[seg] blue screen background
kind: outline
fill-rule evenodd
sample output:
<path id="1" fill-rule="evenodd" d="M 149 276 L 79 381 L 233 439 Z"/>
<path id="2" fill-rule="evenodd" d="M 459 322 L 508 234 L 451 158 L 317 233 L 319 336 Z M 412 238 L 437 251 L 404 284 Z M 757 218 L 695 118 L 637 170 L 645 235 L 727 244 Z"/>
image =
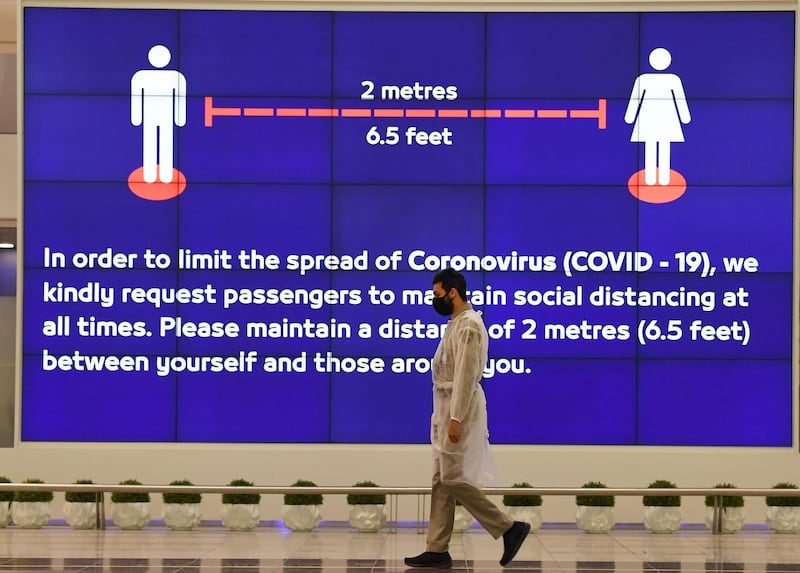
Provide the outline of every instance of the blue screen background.
<path id="1" fill-rule="evenodd" d="M 393 373 L 392 359 L 429 359 L 436 339 L 383 337 L 377 333 L 386 322 L 442 324 L 427 303 L 402 303 L 403 290 L 430 291 L 434 268 L 413 268 L 407 255 L 552 256 L 559 262 L 552 271 L 465 271 L 469 289 L 505 291 L 509 303 L 478 305 L 488 326 L 515 321 L 515 335 L 490 340 L 490 359 L 522 363 L 524 372 L 496 372 L 484 379 L 493 444 L 790 446 L 792 442 L 792 276 L 794 117 L 794 14 L 789 12 L 707 13 L 366 13 L 24 8 L 24 195 L 22 433 L 23 441 L 378 443 L 426 443 L 431 404 L 429 372 Z M 673 59 L 669 71 L 681 77 L 692 118 L 683 128 L 686 142 L 671 145 L 672 168 L 686 177 L 687 193 L 671 203 L 640 202 L 628 192 L 627 178 L 645 167 L 643 145 L 630 142 L 632 126 L 622 120 L 637 75 L 652 72 L 647 57 L 655 47 L 668 47 Z M 186 191 L 169 201 L 145 201 L 128 190 L 128 175 L 141 164 L 142 134 L 130 121 L 131 75 L 148 67 L 147 50 L 160 43 L 173 55 L 166 69 L 179 70 L 187 78 L 186 125 L 174 130 L 174 164 L 188 179 Z M 42 285 L 159 288 L 273 289 L 361 291 L 360 304 L 177 304 L 113 304 L 45 301 Z M 42 355 L 70 355 L 77 350 L 84 354 L 183 357 L 235 356 L 246 350 L 264 357 L 307 357 L 305 372 L 117 372 L 46 371 Z M 254 250 L 281 258 L 298 253 L 370 256 L 366 270 L 183 270 L 173 261 L 178 248 L 199 252 Z M 163 315 L 191 321 L 348 323 L 354 327 L 350 338 L 195 338 L 157 335 Z M 601 288 L 714 292 L 716 307 L 592 306 L 588 294 Z M 171 253 L 173 262 L 162 268 L 109 269 L 51 268 L 44 265 L 45 248 L 60 252 Z M 46 336 L 44 323 L 64 316 L 147 323 L 151 337 L 78 336 Z M 647 272 L 599 270 L 567 274 L 560 264 L 565 252 L 648 252 L 656 263 Z M 434 117 L 248 117 L 245 108 L 437 111 Z M 386 361 L 383 373 L 315 372 L 311 356 L 328 354 Z M 629 326 L 629 336 L 547 340 L 545 325 L 581 325 Z M 749 344 L 689 338 L 694 320 L 716 326 L 748 321 Z M 380 87 L 415 85 L 457 87 L 456 99 L 382 100 Z M 515 291 L 583 290 L 582 306 L 514 305 Z M 640 321 L 681 321 L 681 340 L 641 344 L 636 333 Z M 502 110 L 598 110 L 603 100 L 605 127 L 598 118 L 512 118 Z M 678 270 L 675 253 L 704 252 L 717 268 L 713 277 Z M 407 144 L 406 128 L 452 132 L 452 145 Z M 723 256 L 757 259 L 757 272 L 724 272 Z M 405 254 L 394 272 L 375 268 L 376 255 Z M 748 306 L 723 307 L 724 292 L 748 291 Z M 369 287 L 397 293 L 392 304 L 369 304 Z M 397 127 L 397 145 L 369 145 L 370 128 L 384 137 Z M 206 117 L 209 103 L 239 115 Z M 473 110 L 500 110 L 500 117 L 473 118 Z M 374 331 L 368 338 L 355 333 L 362 323 Z M 374 99 L 363 99 L 369 81 Z M 441 117 L 465 110 L 468 117 Z M 601 423 L 592 420 L 602 403 Z"/>

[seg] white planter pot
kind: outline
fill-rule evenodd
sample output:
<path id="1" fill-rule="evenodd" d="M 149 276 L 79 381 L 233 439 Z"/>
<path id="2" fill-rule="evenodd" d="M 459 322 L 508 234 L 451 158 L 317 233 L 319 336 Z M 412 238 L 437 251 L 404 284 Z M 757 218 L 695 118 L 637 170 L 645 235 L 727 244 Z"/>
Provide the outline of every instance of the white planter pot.
<path id="1" fill-rule="evenodd" d="M 350 506 L 349 521 L 351 526 L 361 532 L 376 532 L 383 528 L 386 521 L 386 510 L 384 504 L 356 504 Z"/>
<path id="2" fill-rule="evenodd" d="M 505 506 L 505 511 L 510 518 L 515 521 L 519 521 L 529 523 L 531 526 L 531 531 L 536 531 L 541 528 L 542 522 L 541 506 Z"/>
<path id="3" fill-rule="evenodd" d="M 65 502 L 64 509 L 64 513 L 67 523 L 72 527 L 78 529 L 92 529 L 96 527 L 96 504 L 93 502 Z"/>
<path id="4" fill-rule="evenodd" d="M 189 530 L 193 529 L 199 525 L 201 520 L 201 511 L 199 503 L 189 503 L 183 504 L 169 503 L 165 503 L 162 515 L 165 524 L 173 530 Z"/>
<path id="5" fill-rule="evenodd" d="M 321 517 L 321 505 L 284 505 L 282 509 L 282 516 L 285 526 L 293 531 L 301 532 L 306 531 L 310 531 L 318 527 Z"/>
<path id="6" fill-rule="evenodd" d="M 475 519 L 463 506 L 457 505 L 455 508 L 453 532 L 463 532 L 471 528 Z"/>
<path id="7" fill-rule="evenodd" d="M 260 508 L 259 504 L 223 504 L 220 512 L 222 521 L 224 526 L 231 530 L 238 531 L 246 531 L 251 530 L 258 526 L 260 522 Z"/>
<path id="8" fill-rule="evenodd" d="M 132 530 L 140 529 L 149 524 L 150 518 L 150 506 L 149 502 L 132 502 L 130 503 L 112 503 L 112 520 L 115 525 L 121 529 Z"/>
<path id="9" fill-rule="evenodd" d="M 614 527 L 615 523 L 615 519 L 613 507 L 593 506 L 578 506 L 576 514 L 576 523 L 580 529 L 588 533 L 605 533 Z"/>
<path id="10" fill-rule="evenodd" d="M 644 524 L 647 530 L 653 533 L 662 534 L 674 533 L 679 530 L 681 523 L 681 514 L 680 507 L 674 506 L 667 507 L 657 506 L 646 506 L 644 509 Z"/>
<path id="11" fill-rule="evenodd" d="M 11 505 L 11 511 L 13 522 L 23 528 L 27 528 L 32 529 L 39 528 L 48 523 L 50 516 L 50 502 L 13 502 Z"/>
<path id="12" fill-rule="evenodd" d="M 800 507 L 794 506 L 768 506 L 766 513 L 766 522 L 769 527 L 777 533 L 797 533 L 800 529 Z"/>
<path id="13" fill-rule="evenodd" d="M 10 506 L 11 502 L 0 502 L 0 528 L 4 528 L 11 523 L 11 515 Z"/>
<path id="14" fill-rule="evenodd" d="M 741 529 L 745 521 L 744 507 L 730 507 L 722 509 L 722 533 L 734 533 Z M 705 523 L 709 529 L 713 529 L 713 521 L 714 507 L 706 507 L 705 519 Z"/>

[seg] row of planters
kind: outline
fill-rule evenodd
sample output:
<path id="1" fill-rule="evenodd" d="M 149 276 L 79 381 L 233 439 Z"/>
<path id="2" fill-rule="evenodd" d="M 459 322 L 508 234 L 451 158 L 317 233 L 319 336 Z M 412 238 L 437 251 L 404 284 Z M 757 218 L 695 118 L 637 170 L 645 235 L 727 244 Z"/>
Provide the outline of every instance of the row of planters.
<path id="1" fill-rule="evenodd" d="M 614 511 L 615 497 L 602 495 L 580 496 L 576 497 L 576 525 L 586 533 L 606 533 L 615 526 Z M 643 496 L 644 514 L 644 525 L 651 533 L 675 533 L 681 526 L 681 496 Z M 797 533 L 800 529 L 800 496 L 767 496 L 765 500 L 767 505 L 766 524 L 777 533 Z M 514 496 L 508 495 L 503 497 L 506 513 L 516 521 L 525 521 L 531 524 L 531 530 L 537 530 L 542 524 L 541 508 L 542 498 L 537 495 L 526 495 Z M 724 496 L 722 500 L 722 529 L 724 533 L 734 533 L 742 528 L 745 521 L 743 496 Z M 474 520 L 464 507 L 457 503 L 454 527 L 455 531 L 465 531 L 471 527 Z M 714 496 L 705 496 L 705 523 L 710 529 L 713 523 Z M 657 489 L 669 489 L 678 487 L 673 483 L 665 480 L 656 480 L 647 487 Z M 772 489 L 799 489 L 796 484 L 784 482 L 775 485 Z M 601 482 L 588 482 L 581 487 L 602 489 L 607 487 Z M 723 489 L 736 489 L 735 484 L 721 483 L 713 487 Z M 530 484 L 523 482 L 512 486 L 531 488 Z"/>
<path id="2" fill-rule="evenodd" d="M 31 491 L 9 492 L 3 491 L 0 495 L 0 528 L 12 522 L 24 528 L 39 528 L 49 522 L 53 492 Z M 150 523 L 150 494 L 145 492 L 113 492 L 111 496 L 112 506 L 112 523 L 123 529 L 141 529 Z M 605 533 L 614 527 L 614 495 L 578 495 L 576 521 L 579 528 L 589 533 Z M 294 531 L 311 531 L 320 524 L 323 496 L 319 494 L 286 494 L 282 514 L 285 526 Z M 379 531 L 386 522 L 386 496 L 382 494 L 347 494 L 347 502 L 350 506 L 349 523 L 362 533 Z M 260 522 L 260 494 L 223 494 L 221 514 L 223 525 L 232 530 L 243 531 L 255 528 Z M 674 533 L 681 525 L 680 496 L 643 496 L 644 525 L 652 533 Z M 164 508 L 162 517 L 167 526 L 176 530 L 189 530 L 199 526 L 201 519 L 199 493 L 163 493 Z M 800 531 L 800 497 L 767 496 L 766 524 L 777 533 L 795 533 Z M 65 492 L 64 514 L 67 523 L 75 528 L 86 529 L 95 527 L 97 494 L 93 492 Z M 542 522 L 540 495 L 507 495 L 502 498 L 506 511 L 513 520 L 529 522 L 533 531 L 540 529 Z M 736 533 L 744 524 L 744 498 L 740 496 L 722 497 L 722 527 L 724 533 Z M 475 521 L 463 506 L 457 505 L 454 526 L 455 531 L 466 531 Z M 706 496 L 706 523 L 707 527 L 712 527 L 714 496 Z M 659 479 L 647 487 L 660 489 L 677 488 L 674 483 Z M 229 486 L 246 487 L 253 486 L 252 482 L 237 478 Z M 315 487 L 314 482 L 299 479 L 292 487 Z M 774 489 L 798 489 L 797 485 L 790 483 L 777 483 Z M 602 482 L 587 482 L 582 488 L 607 488 Z M 378 487 L 372 481 L 357 482 L 353 487 Z M 186 479 L 169 483 L 176 486 L 194 485 Z M 138 480 L 125 480 L 119 485 L 143 485 Z M 733 484 L 721 483 L 714 488 L 736 489 Z M 523 482 L 512 485 L 518 488 L 532 488 L 529 483 Z M 92 484 L 92 480 L 77 480 L 75 484 Z M 28 479 L 23 483 L 44 483 L 37 479 Z M 0 482 L 11 483 L 8 478 L 0 476 Z"/>
<path id="3" fill-rule="evenodd" d="M 681 526 L 681 498 L 677 496 L 643 496 L 644 514 L 644 526 L 653 533 L 675 533 Z M 609 531 L 615 524 L 613 509 L 615 502 L 614 496 L 576 496 L 576 502 L 578 506 L 576 522 L 581 529 L 590 533 L 603 533 Z M 797 533 L 800 529 L 800 497 L 790 496 L 766 496 L 765 501 L 767 506 L 766 523 L 775 533 Z M 745 523 L 744 504 L 744 496 L 722 496 L 722 533 L 734 533 L 741 529 Z M 712 528 L 714 512 L 714 496 L 706 496 L 704 502 L 706 507 L 705 520 L 707 527 Z M 674 483 L 664 480 L 657 480 L 649 485 L 648 488 L 668 489 L 677 487 Z M 783 482 L 775 485 L 772 489 L 798 489 L 797 484 Z M 601 482 L 590 482 L 582 486 L 588 488 L 606 488 Z M 713 487 L 721 489 L 736 489 L 735 485 L 728 483 L 720 483 Z"/>
<path id="4" fill-rule="evenodd" d="M 14 523 L 24 528 L 40 528 L 49 522 L 53 493 L 48 491 L 1 491 L 0 496 L 0 528 Z M 119 528 L 132 530 L 144 528 L 150 521 L 150 494 L 146 492 L 112 492 L 111 497 L 112 505 L 111 514 L 112 522 Z M 294 531 L 310 531 L 320 524 L 323 496 L 318 494 L 289 494 L 284 496 L 282 515 L 285 526 Z M 222 505 L 220 516 L 224 525 L 231 530 L 244 531 L 257 527 L 260 522 L 260 494 L 227 494 L 222 494 Z M 198 526 L 201 520 L 200 504 L 202 497 L 200 493 L 163 493 L 164 508 L 162 517 L 167 526 L 175 530 L 191 530 Z M 360 531 L 371 532 L 380 530 L 386 522 L 385 494 L 369 495 L 347 495 L 347 502 L 351 505 L 350 524 Z M 96 527 L 98 494 L 94 492 L 65 492 L 64 516 L 69 525 L 78 529 L 90 529 Z M 239 487 L 252 487 L 254 483 L 238 478 L 227 485 Z M 299 479 L 292 487 L 316 487 L 314 482 Z M 374 482 L 357 482 L 354 487 L 378 487 Z M 177 480 L 168 485 L 192 486 L 189 480 Z M 120 485 L 143 485 L 137 479 L 124 480 Z M 22 483 L 41 484 L 45 482 L 38 479 L 27 479 Z M 91 485 L 93 480 L 76 480 L 76 484 Z M 0 475 L 0 483 L 12 483 L 8 478 Z"/>

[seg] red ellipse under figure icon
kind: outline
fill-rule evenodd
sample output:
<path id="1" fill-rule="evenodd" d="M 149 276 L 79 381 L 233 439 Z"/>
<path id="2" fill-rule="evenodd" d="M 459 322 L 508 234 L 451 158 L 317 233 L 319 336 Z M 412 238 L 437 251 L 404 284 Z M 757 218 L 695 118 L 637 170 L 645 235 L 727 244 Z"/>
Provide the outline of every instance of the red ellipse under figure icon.
<path id="1" fill-rule="evenodd" d="M 685 193 L 687 186 L 684 176 L 677 171 L 671 170 L 668 185 L 650 185 L 645 182 L 646 172 L 643 168 L 631 176 L 628 181 L 628 189 L 632 195 L 641 201 L 651 203 L 658 204 L 667 203 L 678 199 Z"/>
<path id="2" fill-rule="evenodd" d="M 144 181 L 144 167 L 139 167 L 130 174 L 128 180 L 129 189 L 140 198 L 153 201 L 161 201 L 174 198 L 181 194 L 186 188 L 187 182 L 184 174 L 175 168 L 172 168 L 172 177 L 170 183 L 164 183 L 158 180 L 151 183 Z"/>

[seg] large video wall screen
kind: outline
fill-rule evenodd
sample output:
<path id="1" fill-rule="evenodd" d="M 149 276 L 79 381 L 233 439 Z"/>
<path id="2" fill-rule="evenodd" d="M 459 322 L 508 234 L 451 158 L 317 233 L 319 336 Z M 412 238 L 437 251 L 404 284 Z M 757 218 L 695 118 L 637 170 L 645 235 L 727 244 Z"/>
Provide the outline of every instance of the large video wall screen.
<path id="1" fill-rule="evenodd" d="M 21 437 L 23 441 L 378 443 L 426 443 L 431 405 L 430 359 L 446 324 L 430 307 L 432 275 L 449 265 L 465 273 L 473 305 L 482 312 L 492 341 L 483 383 L 488 397 L 491 442 L 502 444 L 788 446 L 792 444 L 793 131 L 795 14 L 790 12 L 684 13 L 441 13 L 293 12 L 25 7 L 24 12 L 24 246 Z"/>

